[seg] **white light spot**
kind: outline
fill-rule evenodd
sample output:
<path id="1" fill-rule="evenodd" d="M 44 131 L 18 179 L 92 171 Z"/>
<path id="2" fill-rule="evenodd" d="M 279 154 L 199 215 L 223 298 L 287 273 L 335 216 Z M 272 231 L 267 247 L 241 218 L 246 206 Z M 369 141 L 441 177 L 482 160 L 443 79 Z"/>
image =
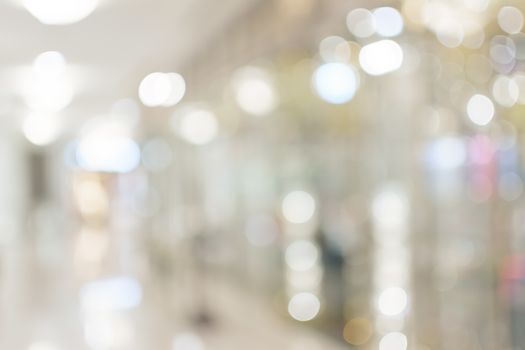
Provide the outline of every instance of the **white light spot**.
<path id="1" fill-rule="evenodd" d="M 78 22 L 90 15 L 96 8 L 98 4 L 98 0 L 23 0 L 23 4 L 27 11 L 29 12 L 43 24 L 52 25 L 66 25 Z"/>
<path id="2" fill-rule="evenodd" d="M 36 112 L 57 112 L 67 107 L 72 101 L 74 94 L 73 88 L 70 82 L 62 76 L 58 77 L 41 76 L 37 76 L 28 88 L 24 97 L 25 102 L 29 108 Z"/>
<path id="3" fill-rule="evenodd" d="M 380 295 L 378 299 L 378 307 L 379 311 L 385 315 L 390 316 L 394 316 L 400 314 L 405 311 L 408 303 L 408 297 L 406 292 L 401 288 L 396 287 L 392 288 L 389 288 L 383 291 Z"/>
<path id="4" fill-rule="evenodd" d="M 372 13 L 368 10 L 363 8 L 358 8 L 351 11 L 347 16 L 346 23 L 349 31 L 355 36 L 359 38 L 365 38 L 373 35 L 374 31 L 374 26 Z"/>
<path id="5" fill-rule="evenodd" d="M 47 116 L 48 115 L 31 114 L 23 121 L 23 133 L 27 140 L 36 145 L 43 146 L 53 143 L 60 135 L 61 129 L 61 124 L 59 118 L 53 115 Z"/>
<path id="6" fill-rule="evenodd" d="M 245 67 L 234 73 L 233 85 L 235 92 L 235 97 L 238 104 L 244 111 L 250 114 L 259 116 L 267 114 L 273 111 L 277 107 L 278 98 L 271 78 L 267 72 L 257 67 Z"/>
<path id="7" fill-rule="evenodd" d="M 376 33 L 382 36 L 387 37 L 393 37 L 399 35 L 403 30 L 404 25 L 402 16 L 395 8 L 389 7 L 381 7 L 376 9 L 372 12 L 373 16 L 373 21 Z"/>
<path id="8" fill-rule="evenodd" d="M 96 126 L 82 135 L 76 150 L 76 159 L 79 166 L 90 171 L 95 171 L 125 173 L 133 170 L 139 165 L 141 153 L 139 147 L 135 141 L 128 136 L 126 130 L 110 123 L 103 123 Z"/>
<path id="9" fill-rule="evenodd" d="M 519 33 L 522 29 L 524 24 L 524 18 L 522 12 L 518 8 L 510 6 L 505 6 L 500 9 L 497 19 L 498 24 L 502 30 L 509 34 L 515 34 Z"/>
<path id="10" fill-rule="evenodd" d="M 379 350 L 406 350 L 408 346 L 408 342 L 407 337 L 403 334 L 399 332 L 391 332 L 382 337 L 379 344 Z"/>
<path id="11" fill-rule="evenodd" d="M 392 186 L 392 188 L 389 186 L 377 194 L 374 199 L 372 205 L 372 212 L 375 224 L 379 230 L 376 232 L 381 243 L 386 243 L 398 238 L 396 235 L 392 234 L 391 230 L 402 228 L 406 223 L 410 210 L 408 202 L 402 191 Z"/>
<path id="12" fill-rule="evenodd" d="M 174 106 L 180 102 L 184 96 L 186 91 L 186 83 L 184 79 L 181 74 L 175 73 L 167 73 L 166 75 L 170 82 L 170 93 L 168 97 L 161 105 L 165 107 L 170 107 Z"/>
<path id="13" fill-rule="evenodd" d="M 150 107 L 160 106 L 171 97 L 171 79 L 167 74 L 156 72 L 148 75 L 143 79 L 139 87 L 139 97 L 143 104 Z"/>
<path id="14" fill-rule="evenodd" d="M 371 75 L 377 76 L 386 74 L 394 71 L 400 68 L 403 62 L 403 50 L 395 41 L 389 40 L 382 40 L 367 45 L 362 48 L 359 55 L 359 62 L 364 71 Z"/>
<path id="15" fill-rule="evenodd" d="M 288 222 L 299 224 L 308 222 L 313 216 L 315 212 L 316 208 L 316 204 L 314 199 L 312 195 L 306 192 L 302 191 L 295 191 L 286 195 L 282 203 L 282 209 L 283 215 Z"/>
<path id="16" fill-rule="evenodd" d="M 327 63 L 322 65 L 315 71 L 313 81 L 315 89 L 321 98 L 330 103 L 337 104 L 342 104 L 348 102 L 354 97 L 359 85 L 359 78 L 354 68 L 349 65 L 341 63 Z"/>
<path id="17" fill-rule="evenodd" d="M 179 119 L 175 121 L 175 126 L 176 130 L 183 139 L 190 143 L 198 145 L 202 145 L 210 143 L 216 136 L 218 132 L 218 124 L 216 116 L 212 111 L 204 109 L 195 109 L 191 108 L 182 112 Z"/>
<path id="18" fill-rule="evenodd" d="M 309 321 L 315 318 L 318 314 L 320 310 L 320 302 L 317 296 L 313 294 L 309 293 L 299 293 L 292 297 L 288 305 L 288 312 L 295 320 L 304 322 Z"/>
<path id="19" fill-rule="evenodd" d="M 64 57 L 60 52 L 54 51 L 49 51 L 39 54 L 35 59 L 33 63 L 33 69 L 36 74 L 41 75 L 51 76 L 56 76 L 60 75 L 65 72 L 66 65 L 66 61 Z"/>
<path id="20" fill-rule="evenodd" d="M 116 277 L 95 281 L 87 284 L 81 289 L 80 296 L 83 309 L 88 312 L 99 311 L 126 310 L 134 308 L 138 306 L 142 299 L 142 288 L 138 281 L 129 277 Z"/>
<path id="21" fill-rule="evenodd" d="M 425 160 L 431 168 L 441 170 L 448 170 L 455 169 L 465 164 L 467 156 L 466 148 L 463 139 L 452 137 L 444 137 L 433 142 L 429 147 L 426 153 L 426 158 Z"/>
<path id="22" fill-rule="evenodd" d="M 505 107 L 510 107 L 516 104 L 518 100 L 520 91 L 519 92 L 519 87 L 515 80 L 505 76 L 499 75 L 495 80 L 492 86 L 492 94 L 496 102 L 501 105 Z"/>
<path id="23" fill-rule="evenodd" d="M 467 114 L 470 120 L 475 124 L 480 126 L 484 126 L 490 123 L 494 116 L 495 110 L 494 106 L 492 102 L 489 98 L 485 96 L 480 94 L 476 94 L 469 99 L 467 106 Z"/>
<path id="24" fill-rule="evenodd" d="M 304 240 L 300 240 L 290 244 L 286 250 L 285 255 L 285 259 L 287 264 L 292 270 L 299 271 L 305 271 L 309 270 L 314 267 L 318 259 L 319 254 L 318 249 L 312 242 Z"/>

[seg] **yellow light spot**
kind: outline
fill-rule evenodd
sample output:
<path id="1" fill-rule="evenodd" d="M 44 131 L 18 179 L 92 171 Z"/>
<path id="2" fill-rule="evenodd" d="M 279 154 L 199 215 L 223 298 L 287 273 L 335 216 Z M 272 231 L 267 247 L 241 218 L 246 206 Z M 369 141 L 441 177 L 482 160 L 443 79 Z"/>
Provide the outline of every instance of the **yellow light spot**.
<path id="1" fill-rule="evenodd" d="M 343 335 L 344 339 L 351 345 L 362 345 L 366 343 L 370 339 L 372 335 L 372 327 L 369 321 L 365 318 L 357 317 L 359 318 L 354 318 L 348 321 L 344 328 Z"/>

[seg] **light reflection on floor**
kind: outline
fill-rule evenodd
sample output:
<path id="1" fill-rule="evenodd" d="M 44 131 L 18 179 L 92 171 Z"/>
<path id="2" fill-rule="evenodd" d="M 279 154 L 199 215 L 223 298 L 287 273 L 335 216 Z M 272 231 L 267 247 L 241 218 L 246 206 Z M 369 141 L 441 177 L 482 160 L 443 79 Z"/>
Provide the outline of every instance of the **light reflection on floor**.
<path id="1" fill-rule="evenodd" d="M 131 272 L 124 274 L 103 274 L 95 280 L 84 281 L 76 274 L 78 266 L 73 265 L 75 256 L 72 242 L 37 247 L 34 241 L 26 240 L 3 256 L 0 285 L 1 307 L 0 348 L 13 350 L 112 349 L 140 350 L 145 349 L 195 350 L 208 349 L 282 349 L 286 350 L 343 349 L 340 345 L 311 329 L 302 327 L 276 313 L 274 305 L 242 287 L 229 282 L 227 278 L 207 276 L 204 286 L 190 271 L 169 280 L 157 273 Z M 135 279 L 134 275 L 143 275 Z"/>

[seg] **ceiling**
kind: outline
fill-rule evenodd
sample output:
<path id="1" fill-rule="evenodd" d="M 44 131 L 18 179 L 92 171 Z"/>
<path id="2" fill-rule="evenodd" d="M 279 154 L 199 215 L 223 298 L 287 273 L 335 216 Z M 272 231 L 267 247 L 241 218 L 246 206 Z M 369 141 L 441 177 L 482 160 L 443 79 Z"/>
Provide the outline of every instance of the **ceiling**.
<path id="1" fill-rule="evenodd" d="M 92 115 L 106 112 L 115 100 L 125 97 L 136 97 L 138 84 L 145 75 L 154 71 L 177 71 L 207 44 L 215 34 L 260 0 L 102 0 L 97 9 L 89 17 L 75 24 L 63 26 L 43 25 L 14 0 L 0 0 L 0 96 L 14 97 L 10 115 L 22 115 L 26 109 L 16 91 L 16 72 L 23 67 L 28 67 L 39 53 L 50 50 L 61 51 L 75 72 L 76 95 L 71 105 L 62 113 L 83 119 Z"/>

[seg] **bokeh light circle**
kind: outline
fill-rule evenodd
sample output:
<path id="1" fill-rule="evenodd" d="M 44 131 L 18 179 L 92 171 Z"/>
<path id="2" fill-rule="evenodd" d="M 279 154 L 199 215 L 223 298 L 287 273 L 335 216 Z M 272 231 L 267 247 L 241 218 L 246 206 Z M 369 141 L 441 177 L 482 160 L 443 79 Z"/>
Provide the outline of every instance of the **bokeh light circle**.
<path id="1" fill-rule="evenodd" d="M 354 68 L 348 64 L 338 63 L 327 63 L 320 66 L 314 73 L 314 87 L 320 97 L 327 102 L 335 104 L 342 104 L 351 100 L 354 96 L 359 86 L 359 78 Z"/>

